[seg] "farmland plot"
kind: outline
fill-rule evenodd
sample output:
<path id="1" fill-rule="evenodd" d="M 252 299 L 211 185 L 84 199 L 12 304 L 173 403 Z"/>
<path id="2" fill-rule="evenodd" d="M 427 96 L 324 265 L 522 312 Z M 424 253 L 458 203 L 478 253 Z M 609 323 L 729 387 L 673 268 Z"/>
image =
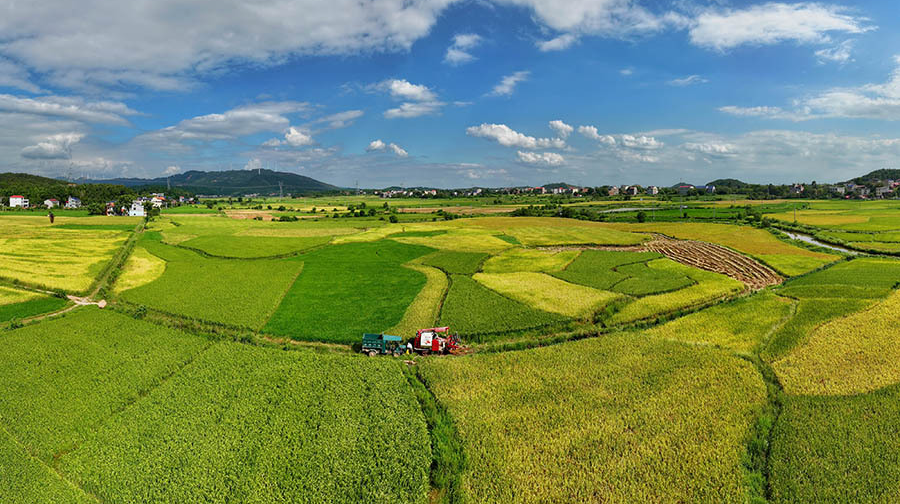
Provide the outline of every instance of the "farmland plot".
<path id="1" fill-rule="evenodd" d="M 425 419 L 397 363 L 392 360 L 309 352 L 287 352 L 225 342 L 214 345 L 186 368 L 131 407 L 115 414 L 76 449 L 60 458 L 60 470 L 106 502 L 176 502 L 186 504 L 212 502 L 329 502 L 426 503 L 431 452 Z"/>
<path id="2" fill-rule="evenodd" d="M 646 262 L 664 256 L 651 252 L 629 252 L 585 250 L 562 271 L 557 272 L 552 275 L 567 281 L 601 290 L 610 290 L 613 286 L 630 277 L 625 273 L 619 272 L 618 268 L 625 265 Z"/>
<path id="3" fill-rule="evenodd" d="M 506 234 L 514 237 L 522 244 L 528 246 L 583 245 L 599 245 L 622 246 L 637 245 L 649 239 L 646 235 L 636 234 L 621 230 L 611 229 L 600 223 L 550 217 L 489 217 L 476 220 L 470 225 L 493 231 L 501 231 Z"/>
<path id="4" fill-rule="evenodd" d="M 772 441 L 770 485 L 773 503 L 895 503 L 900 495 L 900 452 L 897 445 L 897 434 L 900 429 L 900 387 L 895 385 L 875 392 L 851 396 L 788 396 L 774 429 Z"/>
<path id="5" fill-rule="evenodd" d="M 54 455 L 70 450 L 107 416 L 133 402 L 167 375 L 180 368 L 208 344 L 206 340 L 92 307 L 79 309 L 61 318 L 48 320 L 0 335 L 0 380 L 5 390 L 0 396 L 0 425 L 37 457 L 46 462 L 51 461 Z M 0 487 L 9 483 L 0 477 Z"/>
<path id="6" fill-rule="evenodd" d="M 51 289 L 61 289 L 71 292 L 80 293 L 87 290 L 100 272 L 127 238 L 127 233 L 115 230 L 83 229 L 68 229 L 45 225 L 46 218 L 28 217 L 3 217 L 0 221 L 0 276 Z"/>
<path id="7" fill-rule="evenodd" d="M 450 274 L 466 274 L 470 275 L 476 273 L 484 260 L 488 257 L 488 254 L 475 252 L 475 253 L 470 252 L 448 251 L 445 250 L 436 252 L 422 258 L 422 263 L 431 266 L 438 268 Z"/>
<path id="8" fill-rule="evenodd" d="M 554 272 L 563 270 L 568 265 L 579 255 L 580 251 L 576 250 L 567 250 L 556 252 L 552 252 L 533 249 L 514 248 L 507 251 L 502 254 L 492 257 L 485 262 L 482 269 L 486 273 L 536 272 Z"/>
<path id="9" fill-rule="evenodd" d="M 284 255 L 301 251 L 326 244 L 331 240 L 331 236 L 295 237 L 241 236 L 200 236 L 179 243 L 186 247 L 194 248 L 215 256 L 237 258 L 251 258 Z"/>
<path id="10" fill-rule="evenodd" d="M 742 502 L 746 499 L 741 459 L 745 452 L 745 439 L 765 399 L 765 386 L 751 364 L 714 349 L 694 347 L 626 333 L 530 350 L 450 359 L 432 359 L 420 364 L 420 371 L 440 402 L 446 406 L 456 422 L 469 466 L 463 477 L 463 488 L 471 502 Z"/>
<path id="11" fill-rule="evenodd" d="M 624 298 L 622 295 L 569 283 L 546 274 L 531 272 L 522 272 L 518 273 L 478 273 L 472 278 L 485 286 L 503 295 L 544 311 L 551 312 L 573 318 L 589 319 L 594 313 L 613 301 Z"/>
<path id="12" fill-rule="evenodd" d="M 705 309 L 648 330 L 647 334 L 667 339 L 701 343 L 719 346 L 743 353 L 750 353 L 763 344 L 774 330 L 791 315 L 792 307 L 790 300 L 775 295 L 770 292 L 762 292 L 753 296 Z"/>
<path id="13" fill-rule="evenodd" d="M 536 309 L 503 296 L 481 285 L 468 276 L 454 274 L 451 278 L 451 286 L 440 315 L 440 324 L 450 326 L 454 331 L 458 331 L 471 341 L 481 341 L 486 339 L 483 335 L 487 333 L 500 333 L 540 327 L 565 322 L 566 318 L 556 314 Z"/>
<path id="14" fill-rule="evenodd" d="M 4 502 L 19 503 L 87 504 L 97 502 L 86 494 L 63 480 L 49 468 L 30 456 L 26 449 L 22 446 L 4 430 L 0 429 L 0 497 Z"/>
<path id="15" fill-rule="evenodd" d="M 403 317 L 408 307 L 427 282 L 423 273 L 401 265 L 433 250 L 426 247 L 402 244 L 391 240 L 370 243 L 363 242 L 327 247 L 302 256 L 304 263 L 302 272 L 264 328 L 266 332 L 302 340 L 348 343 L 357 342 L 363 332 L 379 332 L 395 326 Z"/>
<path id="16" fill-rule="evenodd" d="M 135 304 L 148 306 L 168 313 L 236 326 L 260 329 L 272 314 L 304 265 L 298 258 L 239 260 L 205 258 L 194 252 L 163 244 L 152 240 L 152 234 L 146 233 L 139 243 L 152 254 L 166 261 L 165 269 L 161 276 L 149 283 L 124 291 L 120 296 L 125 300 Z"/>
<path id="17" fill-rule="evenodd" d="M 449 279 L 444 272 L 436 268 L 419 264 L 415 260 L 403 266 L 424 274 L 427 280 L 425 285 L 407 309 L 402 319 L 397 325 L 386 331 L 389 334 L 407 337 L 413 335 L 417 330 L 433 326 L 438 319 L 443 298 L 449 286 Z"/>
<path id="18" fill-rule="evenodd" d="M 821 395 L 862 393 L 900 382 L 900 342 L 897 338 L 897 330 L 900 326 L 900 291 L 895 291 L 890 297 L 867 310 L 828 322 L 814 330 L 805 343 L 797 347 L 786 357 L 772 364 L 786 391 L 795 394 L 816 394 Z"/>

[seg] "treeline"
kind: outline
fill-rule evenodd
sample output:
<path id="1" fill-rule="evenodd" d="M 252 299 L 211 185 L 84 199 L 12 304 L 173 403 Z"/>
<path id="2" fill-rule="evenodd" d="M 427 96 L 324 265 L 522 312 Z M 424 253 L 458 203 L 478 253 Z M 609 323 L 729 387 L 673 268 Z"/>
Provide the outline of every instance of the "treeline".
<path id="1" fill-rule="evenodd" d="M 55 199 L 59 201 L 60 206 L 64 206 L 69 197 L 79 198 L 84 208 L 94 208 L 101 207 L 105 210 L 106 202 L 116 202 L 117 206 L 129 206 L 134 199 L 154 193 L 165 193 L 167 198 L 171 199 L 180 196 L 194 196 L 190 192 L 180 189 L 168 189 L 164 186 L 127 187 L 123 185 L 96 183 L 77 184 L 28 174 L 4 173 L 0 175 L 0 203 L 8 206 L 10 196 L 21 195 L 28 199 L 31 207 L 40 207 L 46 199 Z"/>

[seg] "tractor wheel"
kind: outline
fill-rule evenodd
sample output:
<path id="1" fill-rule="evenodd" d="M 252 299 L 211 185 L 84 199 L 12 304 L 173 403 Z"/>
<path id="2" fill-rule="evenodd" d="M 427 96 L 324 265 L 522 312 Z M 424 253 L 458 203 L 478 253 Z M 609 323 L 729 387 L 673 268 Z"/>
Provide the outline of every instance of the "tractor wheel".
<path id="1" fill-rule="evenodd" d="M 377 354 L 375 350 L 369 350 L 367 353 L 367 354 L 369 357 L 373 357 Z"/>

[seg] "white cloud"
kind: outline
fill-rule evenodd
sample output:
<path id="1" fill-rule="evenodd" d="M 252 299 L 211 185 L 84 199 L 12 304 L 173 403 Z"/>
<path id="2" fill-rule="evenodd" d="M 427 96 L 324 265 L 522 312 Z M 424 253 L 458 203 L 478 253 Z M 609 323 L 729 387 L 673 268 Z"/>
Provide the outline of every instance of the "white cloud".
<path id="1" fill-rule="evenodd" d="M 371 141 L 366 150 L 368 152 L 385 151 L 389 150 L 399 157 L 408 157 L 408 152 L 397 144 L 393 143 L 386 143 L 379 139 Z"/>
<path id="2" fill-rule="evenodd" d="M 660 157 L 656 155 L 648 154 L 625 149 L 617 149 L 615 154 L 620 160 L 635 163 L 656 163 L 660 162 Z"/>
<path id="3" fill-rule="evenodd" d="M 350 126 L 359 118 L 364 115 L 364 111 L 360 110 L 349 110 L 347 111 L 341 112 L 329 115 L 315 120 L 312 124 L 317 124 L 326 123 L 328 128 L 333 129 L 338 129 Z"/>
<path id="4" fill-rule="evenodd" d="M 384 112 L 384 117 L 389 119 L 402 118 L 413 118 L 428 115 L 437 114 L 445 103 L 433 100 L 433 102 L 407 102 L 403 103 L 398 107 L 389 109 Z"/>
<path id="5" fill-rule="evenodd" d="M 560 138 L 565 139 L 574 131 L 574 128 L 560 120 L 554 120 L 549 122 L 549 126 L 555 131 Z"/>
<path id="6" fill-rule="evenodd" d="M 244 167 L 245 170 L 255 170 L 262 169 L 263 165 L 262 161 L 258 158 L 250 159 Z"/>
<path id="7" fill-rule="evenodd" d="M 516 87 L 519 83 L 527 80 L 530 75 L 530 71 L 518 71 L 510 75 L 504 76 L 501 80 L 501 82 L 496 85 L 488 95 L 491 96 L 510 96 L 514 91 Z"/>
<path id="8" fill-rule="evenodd" d="M 479 45 L 482 41 L 482 37 L 476 34 L 466 33 L 468 34 L 458 34 L 454 36 L 453 42 L 446 52 L 444 59 L 445 63 L 456 66 L 470 62 L 476 59 L 469 51 Z"/>
<path id="9" fill-rule="evenodd" d="M 31 82 L 29 73 L 25 68 L 6 59 L 0 57 L 0 87 L 11 87 L 16 88 L 33 93 L 38 93 L 41 91 L 39 87 Z"/>
<path id="10" fill-rule="evenodd" d="M 222 113 L 207 114 L 184 120 L 175 125 L 139 136 L 139 140 L 145 142 L 167 143 L 171 142 L 228 140 L 267 131 L 286 131 L 291 134 L 289 115 L 303 113 L 311 109 L 306 102 L 284 101 L 286 102 L 265 102 L 241 106 Z M 272 145 L 274 141 L 270 140 L 266 145 Z M 301 140 L 300 136 L 294 140 Z"/>
<path id="11" fill-rule="evenodd" d="M 593 126 L 578 126 L 578 132 L 587 138 L 598 141 L 611 146 L 616 145 L 616 139 L 611 135 L 600 135 L 597 128 Z"/>
<path id="12" fill-rule="evenodd" d="M 770 2 L 765 4 L 755 5 L 742 10 L 731 9 L 711 10 L 701 13 L 694 22 L 689 33 L 691 41 L 696 45 L 722 51 L 745 45 L 769 45 L 789 41 L 808 44 L 830 42 L 829 33 L 844 33 L 857 34 L 873 29 L 866 25 L 867 20 L 847 14 L 848 8 L 811 2 L 804 2 L 792 4 Z"/>
<path id="13" fill-rule="evenodd" d="M 380 83 L 375 86 L 376 89 L 389 92 L 392 98 L 400 100 L 421 101 L 434 101 L 438 96 L 426 86 L 422 85 L 413 84 L 404 79 L 389 79 Z"/>
<path id="14" fill-rule="evenodd" d="M 70 159 L 72 146 L 81 141 L 84 135 L 79 133 L 62 133 L 47 137 L 35 145 L 25 147 L 21 152 L 22 157 L 30 159 Z"/>
<path id="15" fill-rule="evenodd" d="M 722 157 L 733 156 L 737 154 L 737 149 L 734 145 L 726 143 L 693 143 L 689 142 L 680 146 L 685 150 L 716 157 Z"/>
<path id="16" fill-rule="evenodd" d="M 698 75 L 691 75 L 686 77 L 674 79 L 667 82 L 668 85 L 679 87 L 684 87 L 696 84 L 708 83 L 708 80 Z"/>
<path id="17" fill-rule="evenodd" d="M 664 144 L 653 137 L 642 135 L 635 136 L 626 134 L 620 136 L 621 143 L 626 147 L 633 149 L 649 150 L 658 149 L 664 146 Z"/>
<path id="18" fill-rule="evenodd" d="M 517 151 L 518 160 L 524 163 L 536 165 L 557 166 L 564 164 L 565 160 L 560 154 L 549 152 L 540 153 Z"/>
<path id="19" fill-rule="evenodd" d="M 807 98 L 796 100 L 794 111 L 786 111 L 778 107 L 765 106 L 747 107 L 731 106 L 719 107 L 720 111 L 732 115 L 748 117 L 759 117 L 800 121 L 825 118 L 862 118 L 895 121 L 900 119 L 900 56 L 895 56 L 896 68 L 887 82 L 879 84 L 869 84 L 853 88 L 835 88 Z"/>
<path id="20" fill-rule="evenodd" d="M 564 4 L 554 0 L 494 0 L 500 3 L 506 3 L 529 7 L 534 10 L 537 18 L 544 25 L 558 32 L 622 38 L 635 34 L 659 31 L 677 20 L 671 15 L 659 16 L 647 10 L 634 0 L 587 0 L 571 1 Z"/>
<path id="21" fill-rule="evenodd" d="M 180 167 L 173 165 L 171 165 L 166 168 L 163 172 L 163 176 L 169 176 L 174 175 L 180 172 L 181 171 Z"/>
<path id="22" fill-rule="evenodd" d="M 634 74 L 634 69 L 629 67 L 630 68 L 625 68 L 620 70 L 619 73 L 623 76 L 630 76 Z"/>
<path id="23" fill-rule="evenodd" d="M 539 50 L 543 52 L 558 51 L 565 50 L 579 40 L 574 34 L 566 33 L 549 40 L 538 41 L 536 44 Z"/>
<path id="24" fill-rule="evenodd" d="M 815 56 L 820 64 L 824 64 L 830 62 L 842 65 L 853 61 L 852 56 L 852 52 L 855 41 L 853 40 L 847 40 L 833 47 L 819 50 L 815 52 Z"/>
<path id="25" fill-rule="evenodd" d="M 565 140 L 557 138 L 552 139 L 548 138 L 537 138 L 525 135 L 519 132 L 513 130 L 504 124 L 490 124 L 484 123 L 478 126 L 473 126 L 466 129 L 467 135 L 493 140 L 506 147 L 516 147 L 528 149 L 557 148 L 565 148 Z"/>
<path id="26" fill-rule="evenodd" d="M 22 98 L 7 94 L 0 94 L 0 112 L 29 114 L 34 115 L 69 119 L 89 123 L 101 123 L 127 125 L 129 121 L 124 117 L 138 114 L 121 102 L 100 101 L 91 102 L 78 97 L 46 96 L 35 98 Z"/>
<path id="27" fill-rule="evenodd" d="M 286 144 L 295 147 L 307 146 L 315 143 L 312 137 L 306 132 L 297 129 L 291 126 L 285 134 L 285 140 Z"/>
<path id="28" fill-rule="evenodd" d="M 397 107 L 386 110 L 383 115 L 387 119 L 404 118 L 412 118 L 439 113 L 445 103 L 437 100 L 437 95 L 426 86 L 413 84 L 403 79 L 390 79 L 368 87 L 368 89 L 387 92 L 396 100 L 406 100 Z"/>

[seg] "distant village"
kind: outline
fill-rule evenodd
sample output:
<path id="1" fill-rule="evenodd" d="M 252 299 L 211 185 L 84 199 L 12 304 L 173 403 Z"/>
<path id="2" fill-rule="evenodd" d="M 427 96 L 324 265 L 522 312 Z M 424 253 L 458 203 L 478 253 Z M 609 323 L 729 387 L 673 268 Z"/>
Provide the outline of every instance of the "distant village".
<path id="1" fill-rule="evenodd" d="M 164 193 L 154 193 L 149 196 L 138 197 L 132 200 L 130 207 L 114 201 L 107 202 L 105 206 L 105 216 L 123 216 L 142 217 L 147 215 L 147 210 L 152 208 L 159 209 L 173 205 L 192 204 L 196 202 L 194 197 L 179 196 L 168 201 Z M 82 201 L 77 197 L 69 196 L 64 203 L 55 198 L 45 199 L 42 204 L 36 206 L 50 210 L 54 208 L 75 209 L 83 208 Z M 21 195 L 11 195 L 8 202 L 10 208 L 19 208 L 26 209 L 35 207 L 27 198 Z"/>

